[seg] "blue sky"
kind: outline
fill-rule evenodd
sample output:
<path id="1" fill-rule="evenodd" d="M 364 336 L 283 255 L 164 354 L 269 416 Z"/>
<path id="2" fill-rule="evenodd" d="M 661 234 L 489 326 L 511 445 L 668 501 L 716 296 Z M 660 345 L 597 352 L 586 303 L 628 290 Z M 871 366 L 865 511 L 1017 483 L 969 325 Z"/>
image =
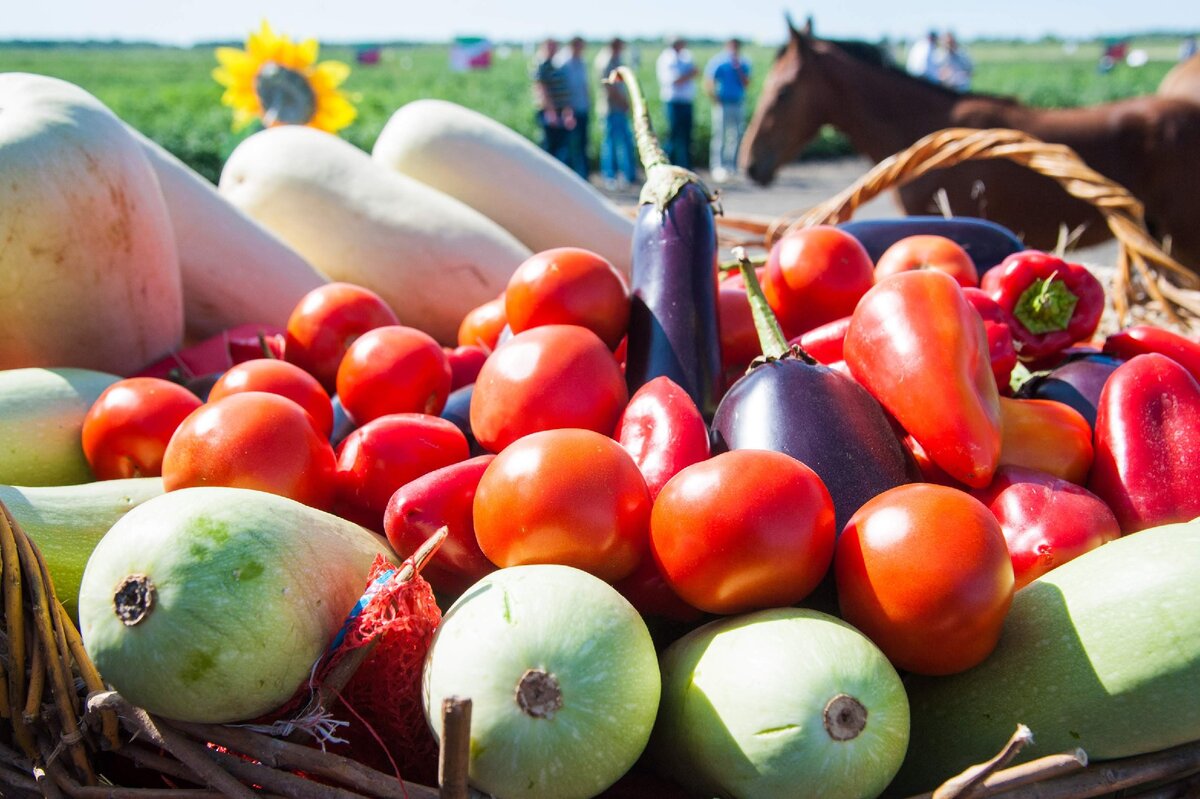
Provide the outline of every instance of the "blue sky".
<path id="1" fill-rule="evenodd" d="M 613 35 L 654 37 L 671 31 L 694 37 L 722 37 L 730 34 L 773 43 L 783 37 L 783 11 L 788 8 L 799 23 L 807 13 L 815 17 L 818 34 L 834 37 L 911 38 L 930 26 L 955 30 L 960 37 L 995 36 L 1035 37 L 1048 33 L 1072 38 L 1151 30 L 1200 31 L 1200 3 L 1193 0 L 987 0 L 810 0 L 802 5 L 780 0 L 440 0 L 180 0 L 53 0 L 49 2 L 4 1 L 5 9 L 0 18 L 0 38 L 108 38 L 145 39 L 182 44 L 219 38 L 238 39 L 261 18 L 268 18 L 276 28 L 298 37 L 314 36 L 325 42 L 402 39 L 443 41 L 460 34 L 482 34 L 497 39 L 530 40 L 546 35 L 600 38 Z"/>

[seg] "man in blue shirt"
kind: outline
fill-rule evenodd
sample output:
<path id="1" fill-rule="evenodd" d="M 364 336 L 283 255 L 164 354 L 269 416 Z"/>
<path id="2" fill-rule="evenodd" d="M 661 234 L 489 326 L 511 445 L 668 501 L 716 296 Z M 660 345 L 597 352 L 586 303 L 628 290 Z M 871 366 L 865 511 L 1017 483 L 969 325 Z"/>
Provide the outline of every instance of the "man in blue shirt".
<path id="1" fill-rule="evenodd" d="M 589 176 L 588 152 L 589 148 L 588 137 L 590 118 L 590 95 L 588 69 L 583 59 L 585 41 L 577 36 L 570 40 L 568 54 L 556 63 L 563 75 L 567 91 L 567 104 L 572 108 L 574 119 L 574 127 L 568 131 L 568 159 L 567 164 L 586 181 Z"/>
<path id="2" fill-rule="evenodd" d="M 705 87 L 712 101 L 712 128 L 710 146 L 710 168 L 714 182 L 724 182 L 736 173 L 737 154 L 744 130 L 744 101 L 750 77 L 750 64 L 740 55 L 740 40 L 733 38 L 726 43 L 725 48 L 710 59 L 705 68 Z"/>

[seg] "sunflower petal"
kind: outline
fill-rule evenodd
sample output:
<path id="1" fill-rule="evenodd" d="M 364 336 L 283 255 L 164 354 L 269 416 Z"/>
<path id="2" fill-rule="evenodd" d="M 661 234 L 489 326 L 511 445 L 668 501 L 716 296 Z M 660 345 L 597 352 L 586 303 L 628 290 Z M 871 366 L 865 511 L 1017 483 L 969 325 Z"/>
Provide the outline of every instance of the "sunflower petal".
<path id="1" fill-rule="evenodd" d="M 308 67 L 315 63 L 319 52 L 319 45 L 316 39 L 311 38 L 298 43 L 296 46 L 297 67 Z"/>
<path id="2" fill-rule="evenodd" d="M 331 88 L 335 88 L 340 85 L 347 79 L 351 72 L 351 68 L 344 62 L 333 60 L 320 62 L 314 69 L 314 76 L 319 75 L 324 79 L 328 81 L 327 85 Z"/>

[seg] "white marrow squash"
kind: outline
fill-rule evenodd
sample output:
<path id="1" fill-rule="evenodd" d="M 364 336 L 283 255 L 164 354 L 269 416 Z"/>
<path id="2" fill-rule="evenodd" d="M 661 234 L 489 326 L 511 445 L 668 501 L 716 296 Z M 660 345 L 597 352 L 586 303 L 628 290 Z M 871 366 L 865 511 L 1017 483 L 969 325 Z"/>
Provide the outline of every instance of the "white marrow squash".
<path id="1" fill-rule="evenodd" d="M 413 179 L 387 170 L 358 148 L 333 135 L 306 127 L 284 126 L 258 132 L 240 144 L 225 163 L 218 190 L 235 205 L 282 238 L 332 280 L 355 283 L 375 291 L 391 305 L 402 324 L 420 328 L 445 344 L 455 342 L 459 324 L 468 311 L 503 292 L 513 271 L 531 254 L 517 239 L 477 211 Z"/>
<path id="2" fill-rule="evenodd" d="M 379 162 L 457 198 L 500 224 L 535 252 L 559 246 L 578 246 L 601 254 L 625 274 L 629 274 L 633 220 L 587 182 L 523 136 L 483 114 L 444 100 L 424 99 L 408 103 L 393 114 L 374 145 L 372 156 Z"/>
<path id="3" fill-rule="evenodd" d="M 300 299 L 313 289 L 329 281 L 277 237 L 222 198 L 214 186 L 158 144 L 134 131 L 157 175 L 174 230 L 181 276 L 186 330 L 189 336 L 200 340 L 241 324 L 266 324 L 283 327 Z"/>
<path id="4" fill-rule="evenodd" d="M 139 143 L 113 113 L 87 92 L 63 80 L 22 73 L 0 74 L 0 290 L 5 298 L 0 319 L 0 368 L 72 366 L 128 375 L 180 346 L 183 329 L 183 309 L 174 235 L 159 185 Z"/>

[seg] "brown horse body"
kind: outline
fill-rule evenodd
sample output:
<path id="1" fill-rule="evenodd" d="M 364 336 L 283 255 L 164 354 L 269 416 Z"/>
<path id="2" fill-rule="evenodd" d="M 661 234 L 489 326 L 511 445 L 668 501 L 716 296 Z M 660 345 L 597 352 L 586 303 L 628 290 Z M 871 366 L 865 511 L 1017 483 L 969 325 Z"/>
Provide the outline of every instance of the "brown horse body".
<path id="1" fill-rule="evenodd" d="M 1158 96 L 1189 100 L 1195 102 L 1200 102 L 1200 52 L 1175 65 L 1164 77 L 1157 90 Z"/>
<path id="2" fill-rule="evenodd" d="M 1200 266 L 1200 104 L 1166 98 L 1146 97 L 1075 109 L 1034 109 L 1011 99 L 953 91 L 909 75 L 891 66 L 871 63 L 831 43 L 794 30 L 767 77 L 740 153 L 741 166 L 757 183 L 769 183 L 778 167 L 795 158 L 824 123 L 843 131 L 856 150 L 879 162 L 930 133 L 948 127 L 1019 129 L 1047 142 L 1069 145 L 1096 171 L 1125 186 L 1145 204 L 1148 222 L 1157 236 L 1171 235 L 1175 255 L 1190 266 Z M 903 186 L 898 194 L 907 213 L 936 213 L 935 194 L 943 188 L 953 214 L 988 218 L 1015 230 L 1032 248 L 1054 248 L 1063 225 L 1072 230 L 1085 225 L 1079 244 L 1099 242 L 1110 236 L 1100 217 L 1087 203 L 1070 197 L 1057 183 L 1016 164 L 1004 161 L 973 161 L 935 172 Z"/>

